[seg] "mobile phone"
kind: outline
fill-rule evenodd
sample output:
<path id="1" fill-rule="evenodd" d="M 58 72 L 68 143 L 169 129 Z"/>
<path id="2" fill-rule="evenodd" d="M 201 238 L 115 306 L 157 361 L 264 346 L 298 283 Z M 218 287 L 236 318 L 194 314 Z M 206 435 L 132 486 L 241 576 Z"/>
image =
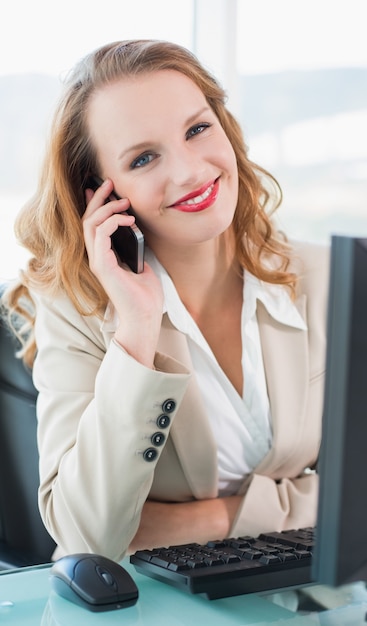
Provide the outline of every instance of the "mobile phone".
<path id="1" fill-rule="evenodd" d="M 115 232 L 111 235 L 112 246 L 115 253 L 121 261 L 127 264 L 134 273 L 141 273 L 144 269 L 144 235 L 135 223 L 131 226 L 119 226 Z M 94 191 L 101 186 L 103 180 L 96 176 L 90 176 L 87 181 L 86 188 L 90 188 Z M 114 190 L 107 201 L 120 198 Z M 133 214 L 130 208 L 125 213 Z"/>

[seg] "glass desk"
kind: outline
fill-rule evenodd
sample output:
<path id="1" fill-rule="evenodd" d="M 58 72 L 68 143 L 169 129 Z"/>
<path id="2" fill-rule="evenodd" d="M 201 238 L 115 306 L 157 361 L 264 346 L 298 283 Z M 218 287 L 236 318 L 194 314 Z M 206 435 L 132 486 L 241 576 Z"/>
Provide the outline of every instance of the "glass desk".
<path id="1" fill-rule="evenodd" d="M 269 601 L 266 596 L 246 595 L 210 601 L 201 596 L 191 595 L 137 573 L 127 559 L 121 563 L 132 575 L 139 589 L 139 598 L 137 604 L 131 607 L 114 611 L 99 613 L 90 612 L 58 596 L 50 587 L 49 576 L 50 565 L 0 572 L 0 623 L 9 626 L 105 626 L 121 624 L 125 626 L 208 626 L 255 625 L 275 624 L 289 626 L 340 626 L 355 626 L 366 624 L 367 602 L 357 602 L 318 614 L 302 615 L 290 611 Z"/>

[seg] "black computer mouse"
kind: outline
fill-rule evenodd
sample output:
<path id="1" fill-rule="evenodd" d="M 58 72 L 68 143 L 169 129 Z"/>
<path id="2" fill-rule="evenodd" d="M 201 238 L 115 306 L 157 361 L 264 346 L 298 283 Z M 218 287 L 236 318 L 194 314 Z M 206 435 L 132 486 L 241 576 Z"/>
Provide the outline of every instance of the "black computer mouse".
<path id="1" fill-rule="evenodd" d="M 69 600 L 92 611 L 105 611 L 133 606 L 138 600 L 138 590 L 134 581 L 130 575 L 121 565 L 106 557 L 97 554 L 85 553 L 66 555 L 54 563 L 50 572 L 51 587 L 60 595 Z"/>

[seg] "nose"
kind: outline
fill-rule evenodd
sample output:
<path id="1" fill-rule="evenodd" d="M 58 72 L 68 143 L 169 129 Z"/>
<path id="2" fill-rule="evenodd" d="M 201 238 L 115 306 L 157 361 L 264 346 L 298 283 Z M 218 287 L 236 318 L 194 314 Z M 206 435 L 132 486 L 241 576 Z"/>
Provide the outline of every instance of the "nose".
<path id="1" fill-rule="evenodd" d="M 190 149 L 189 145 L 185 144 L 170 154 L 168 166 L 168 174 L 172 183 L 179 187 L 186 187 L 195 185 L 197 183 L 202 183 L 206 165 L 204 159 L 194 151 Z"/>

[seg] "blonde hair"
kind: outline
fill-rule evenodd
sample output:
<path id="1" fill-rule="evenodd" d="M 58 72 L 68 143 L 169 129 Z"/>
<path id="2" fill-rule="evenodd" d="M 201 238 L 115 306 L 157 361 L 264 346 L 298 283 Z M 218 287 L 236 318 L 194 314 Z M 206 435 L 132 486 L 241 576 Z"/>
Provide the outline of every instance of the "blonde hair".
<path id="1" fill-rule="evenodd" d="M 81 219 L 85 209 L 84 190 L 89 173 L 98 171 L 97 156 L 89 138 L 86 122 L 86 113 L 91 95 L 105 85 L 125 77 L 168 69 L 177 71 L 189 77 L 201 90 L 220 122 L 232 145 L 237 159 L 239 179 L 239 195 L 233 223 L 237 258 L 242 266 L 264 281 L 287 285 L 294 290 L 296 276 L 288 270 L 290 250 L 285 240 L 273 226 L 270 217 L 281 201 L 281 190 L 276 180 L 266 171 L 250 161 L 240 126 L 226 107 L 226 94 L 212 75 L 204 69 L 191 52 L 171 42 L 148 40 L 134 40 L 106 45 L 86 56 L 69 75 L 52 123 L 50 138 L 36 194 L 21 211 L 16 221 L 15 230 L 19 242 L 31 252 L 31 258 L 18 283 L 8 291 L 6 298 L 8 310 L 22 314 L 26 318 L 28 330 L 34 325 L 32 314 L 26 301 L 30 299 L 29 289 L 45 290 L 51 295 L 62 289 L 68 296 L 78 311 L 84 315 L 102 315 L 107 303 L 107 297 L 102 287 L 90 270 L 83 238 Z M 23 358 L 28 364 L 32 363 L 36 348 L 32 331 L 24 341 Z M 275 255 L 278 260 L 277 267 L 270 268 L 266 258 Z"/>

